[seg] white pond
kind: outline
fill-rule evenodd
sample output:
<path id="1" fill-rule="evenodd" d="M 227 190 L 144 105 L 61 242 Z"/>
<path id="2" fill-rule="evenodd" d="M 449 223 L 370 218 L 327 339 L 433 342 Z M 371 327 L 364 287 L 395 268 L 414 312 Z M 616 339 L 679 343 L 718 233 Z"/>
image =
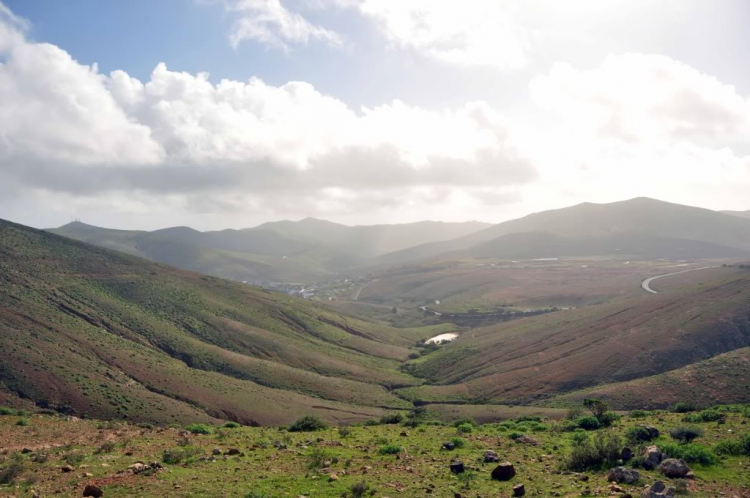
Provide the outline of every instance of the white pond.
<path id="1" fill-rule="evenodd" d="M 438 335 L 431 338 L 426 341 L 426 343 L 438 343 L 444 341 L 452 341 L 458 337 L 458 333 L 445 333 Z"/>

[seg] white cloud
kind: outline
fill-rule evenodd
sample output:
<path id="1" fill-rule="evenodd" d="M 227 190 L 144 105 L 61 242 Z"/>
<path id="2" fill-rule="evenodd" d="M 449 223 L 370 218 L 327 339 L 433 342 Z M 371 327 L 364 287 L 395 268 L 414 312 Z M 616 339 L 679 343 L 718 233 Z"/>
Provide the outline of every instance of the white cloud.
<path id="1" fill-rule="evenodd" d="M 473 102 L 452 109 L 430 110 L 395 101 L 374 107 L 355 109 L 301 81 L 275 86 L 254 78 L 246 82 L 223 80 L 214 85 L 206 75 L 171 71 L 163 64 L 157 65 L 148 81 L 141 81 L 120 70 L 104 76 L 93 66 L 81 65 L 57 46 L 30 42 L 22 36 L 0 55 L 5 61 L 0 67 L 0 174 L 7 183 L 30 192 L 55 192 L 62 205 L 77 197 L 76 205 L 111 203 L 119 214 L 132 202 L 134 215 L 142 211 L 148 196 L 192 209 L 278 209 L 306 206 L 314 210 L 352 212 L 417 202 L 423 206 L 460 199 L 459 191 L 511 188 L 532 181 L 536 172 L 519 152 L 504 118 L 484 102 Z M 206 202 L 210 196 L 219 196 L 223 202 Z"/>
<path id="2" fill-rule="evenodd" d="M 464 66 L 485 66 L 503 69 L 519 69 L 528 63 L 528 52 L 533 33 L 518 22 L 515 13 L 518 2 L 493 0 L 465 0 L 461 2 L 450 0 L 336 0 L 340 5 L 355 7 L 365 16 L 375 21 L 390 42 L 443 62 Z"/>
<path id="3" fill-rule="evenodd" d="M 235 48 L 244 41 L 251 40 L 288 51 L 292 45 L 301 44 L 306 44 L 313 40 L 322 42 L 332 46 L 339 47 L 343 43 L 341 37 L 336 33 L 320 26 L 314 25 L 298 13 L 291 11 L 282 5 L 280 0 L 224 0 L 225 7 L 231 11 L 237 13 L 238 17 L 233 24 L 230 36 L 230 42 Z"/>

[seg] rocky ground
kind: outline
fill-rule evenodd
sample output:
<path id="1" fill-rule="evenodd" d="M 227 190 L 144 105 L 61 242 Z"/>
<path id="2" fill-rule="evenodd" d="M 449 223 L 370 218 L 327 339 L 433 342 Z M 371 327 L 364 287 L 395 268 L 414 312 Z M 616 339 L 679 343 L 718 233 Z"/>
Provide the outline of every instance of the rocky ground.
<path id="1" fill-rule="evenodd" d="M 480 426 L 426 421 L 414 428 L 399 424 L 364 425 L 296 433 L 277 428 L 230 427 L 141 427 L 121 422 L 102 422 L 51 415 L 8 413 L 0 419 L 0 496 L 139 496 L 232 497 L 261 498 L 271 497 L 376 496 L 494 497 L 501 496 L 672 496 L 676 495 L 750 497 L 750 456 L 716 456 L 730 442 L 739 441 L 750 432 L 750 411 L 741 407 L 723 411 L 721 420 L 689 422 L 704 432 L 689 447 L 699 446 L 713 458 L 709 465 L 669 458 L 660 448 L 676 446 L 668 434 L 671 428 L 685 425 L 684 414 L 657 412 L 624 416 L 610 428 L 587 431 L 572 431 L 572 421 L 508 421 Z M 571 456 L 577 445 L 594 445 L 615 435 L 619 461 L 612 461 L 599 468 L 572 468 Z M 636 425 L 658 430 L 659 436 L 650 441 L 627 442 L 627 433 Z"/>

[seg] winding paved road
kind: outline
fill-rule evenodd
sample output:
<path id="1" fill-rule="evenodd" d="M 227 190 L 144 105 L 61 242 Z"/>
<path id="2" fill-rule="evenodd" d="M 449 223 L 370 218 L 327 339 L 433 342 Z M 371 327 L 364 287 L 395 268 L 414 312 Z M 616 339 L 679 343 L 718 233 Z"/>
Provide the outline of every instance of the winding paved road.
<path id="1" fill-rule="evenodd" d="M 650 293 L 657 294 L 658 292 L 654 290 L 650 287 L 651 282 L 657 279 L 668 276 L 706 269 L 719 268 L 719 266 L 708 266 L 706 267 L 696 268 L 679 271 L 660 275 L 648 278 L 642 281 L 642 288 L 646 291 Z"/>

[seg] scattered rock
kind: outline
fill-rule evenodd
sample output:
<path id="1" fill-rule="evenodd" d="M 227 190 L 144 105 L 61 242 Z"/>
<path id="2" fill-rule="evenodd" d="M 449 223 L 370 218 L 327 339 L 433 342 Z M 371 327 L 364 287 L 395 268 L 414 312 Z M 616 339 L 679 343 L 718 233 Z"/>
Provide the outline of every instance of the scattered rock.
<path id="1" fill-rule="evenodd" d="M 631 460 L 634 456 L 633 450 L 628 447 L 624 447 L 621 452 L 621 458 L 623 462 L 627 462 Z"/>
<path id="2" fill-rule="evenodd" d="M 670 458 L 665 460 L 659 465 L 658 470 L 667 477 L 672 478 L 685 478 L 690 471 L 690 469 L 683 459 L 674 459 Z"/>
<path id="3" fill-rule="evenodd" d="M 484 455 L 484 462 L 487 463 L 499 462 L 499 458 L 496 452 L 492 450 L 487 450 Z"/>
<path id="4" fill-rule="evenodd" d="M 465 470 L 464 464 L 462 461 L 458 460 L 459 461 L 455 461 L 450 464 L 450 471 L 455 474 L 459 474 L 464 472 Z"/>
<path id="5" fill-rule="evenodd" d="M 32 450 L 28 448 L 23 448 L 21 451 L 22 454 L 27 454 L 32 453 L 33 450 Z"/>
<path id="6" fill-rule="evenodd" d="M 524 496 L 525 494 L 525 488 L 524 484 L 518 484 L 514 486 L 513 486 L 512 490 L 513 492 L 513 496 L 517 497 Z"/>
<path id="7" fill-rule="evenodd" d="M 215 456 L 217 456 L 221 455 L 222 451 L 220 448 L 215 448 L 212 450 L 212 454 Z"/>
<path id="8" fill-rule="evenodd" d="M 240 455 L 241 453 L 241 451 L 237 448 L 230 448 L 226 451 L 225 455 L 231 456 L 236 455 Z"/>
<path id="9" fill-rule="evenodd" d="M 653 470 L 662 462 L 663 456 L 657 445 L 653 445 L 646 448 L 643 455 L 644 459 L 643 466 L 646 470 Z"/>
<path id="10" fill-rule="evenodd" d="M 88 497 L 99 498 L 104 495 L 103 491 L 98 487 L 93 485 L 86 485 L 82 495 L 84 497 Z"/>
<path id="11" fill-rule="evenodd" d="M 329 476 L 329 482 L 333 482 L 338 480 L 338 475 L 335 473 L 331 473 Z"/>
<path id="12" fill-rule="evenodd" d="M 68 473 L 74 471 L 74 468 L 70 465 L 66 465 L 62 467 L 61 470 L 64 473 Z"/>
<path id="13" fill-rule="evenodd" d="M 650 439 L 655 439 L 659 437 L 660 435 L 660 431 L 655 427 L 647 425 L 641 425 L 637 426 L 640 427 L 648 431 Z"/>
<path id="14" fill-rule="evenodd" d="M 455 448 L 455 444 L 451 442 L 445 442 L 442 446 L 441 448 L 442 450 L 453 451 Z"/>
<path id="15" fill-rule="evenodd" d="M 656 481 L 650 488 L 646 490 L 641 493 L 641 498 L 672 498 L 676 496 L 676 492 L 674 488 L 671 487 L 667 488 L 665 484 L 661 481 Z"/>
<path id="16" fill-rule="evenodd" d="M 639 473 L 635 470 L 624 467 L 617 467 L 610 470 L 608 474 L 608 481 L 613 482 L 619 483 L 632 484 L 638 481 L 640 477 Z"/>
<path id="17" fill-rule="evenodd" d="M 499 465 L 493 470 L 491 475 L 492 479 L 502 481 L 506 481 L 512 479 L 516 474 L 514 466 L 509 462 L 504 462 Z"/>
<path id="18" fill-rule="evenodd" d="M 515 439 L 515 442 L 519 444 L 523 444 L 527 445 L 536 446 L 539 444 L 538 440 L 530 436 L 524 435 L 521 436 Z"/>

